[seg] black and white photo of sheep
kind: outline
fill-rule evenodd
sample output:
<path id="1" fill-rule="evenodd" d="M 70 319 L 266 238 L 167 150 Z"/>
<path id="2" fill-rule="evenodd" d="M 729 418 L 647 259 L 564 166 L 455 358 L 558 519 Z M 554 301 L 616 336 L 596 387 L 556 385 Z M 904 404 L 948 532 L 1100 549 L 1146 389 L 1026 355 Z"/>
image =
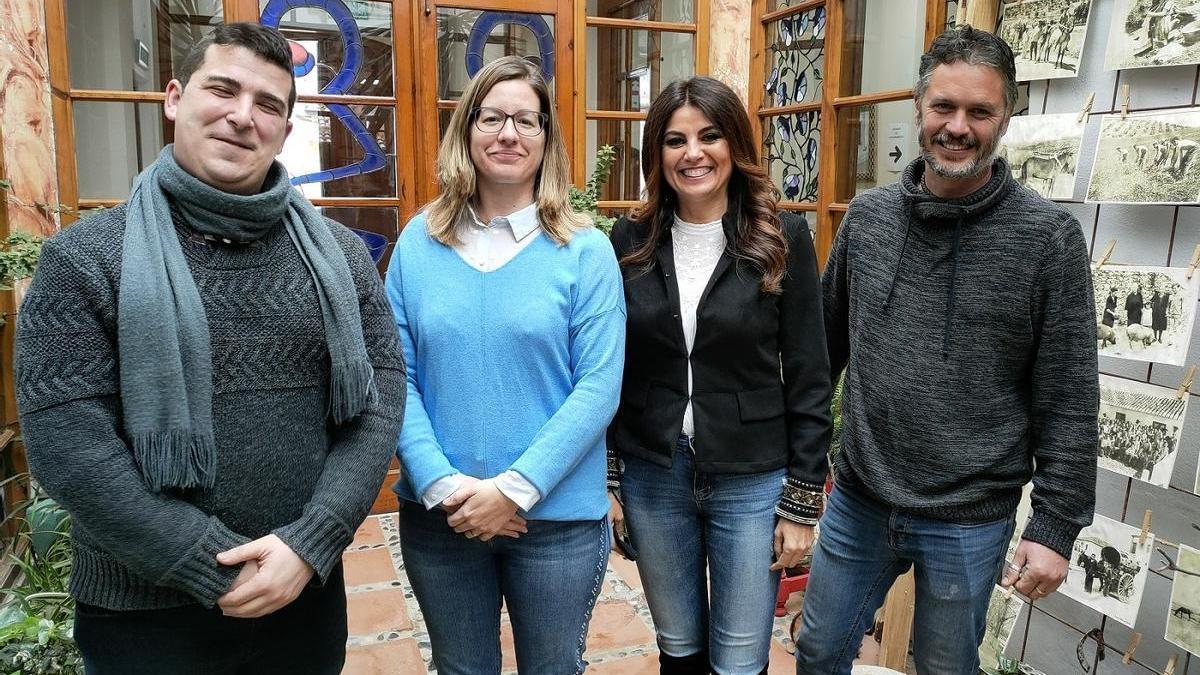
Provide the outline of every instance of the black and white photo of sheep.
<path id="1" fill-rule="evenodd" d="M 1095 513 L 1093 523 L 1081 531 L 1077 538 L 1069 561 L 1067 578 L 1057 591 L 1132 628 L 1135 622 L 1142 598 L 1154 541 L 1154 534 L 1148 534 L 1143 543 L 1139 543 L 1140 528 L 1123 523 Z"/>
<path id="2" fill-rule="evenodd" d="M 1091 0 L 1020 0 L 1004 5 L 1004 13 L 997 32 L 1010 46 L 1014 52 L 1018 81 L 1071 77 L 1077 75 L 1088 27 Z"/>
<path id="3" fill-rule="evenodd" d="M 1200 551 L 1181 544 L 1178 549 L 1175 565 L 1174 577 L 1165 631 L 1165 639 L 1193 654 L 1200 655 Z"/>
<path id="4" fill-rule="evenodd" d="M 1085 124 L 1080 122 L 1076 113 L 1054 115 L 1018 116 L 1012 118 L 1008 129 L 1001 142 L 1001 153 L 1008 162 L 1014 178 L 1022 184 L 1049 199 L 1067 200 L 1073 198 L 1078 163 Z"/>
<path id="5" fill-rule="evenodd" d="M 1123 119 L 1120 115 L 1106 115 L 1102 117 L 1086 199 L 1090 203 L 1191 204 L 1200 201 L 1200 129 L 1200 108 L 1188 108 L 1183 110 L 1131 113 Z"/>
<path id="6" fill-rule="evenodd" d="M 1200 274 L 1188 280 L 1186 268 L 1117 265 L 1108 264 L 1092 271 L 1097 330 L 1097 347 L 1100 355 L 1140 361 L 1184 365 L 1194 320 Z"/>
<path id="7" fill-rule="evenodd" d="M 1200 0 L 1115 0 L 1105 58 L 1105 69 L 1110 70 L 1200 63 Z"/>
<path id="8" fill-rule="evenodd" d="M 1098 421 L 1099 443 L 1097 457 L 1098 467 L 1162 487 L 1168 487 L 1178 453 L 1179 443 L 1187 408 L 1188 396 L 1178 397 L 1175 389 L 1100 374 L 1100 404 Z"/>

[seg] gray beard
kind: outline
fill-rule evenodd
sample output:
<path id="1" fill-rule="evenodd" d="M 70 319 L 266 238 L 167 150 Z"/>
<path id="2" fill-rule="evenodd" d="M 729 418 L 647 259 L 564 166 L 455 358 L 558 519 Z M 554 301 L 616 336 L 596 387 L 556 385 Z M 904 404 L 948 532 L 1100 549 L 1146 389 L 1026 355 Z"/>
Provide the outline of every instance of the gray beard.
<path id="1" fill-rule="evenodd" d="M 933 143 L 932 139 L 927 140 L 924 134 L 919 132 L 919 142 L 921 150 L 921 157 L 925 161 L 926 167 L 941 177 L 949 179 L 963 179 L 976 177 L 990 168 L 999 152 L 999 135 L 989 144 L 978 143 L 974 149 L 978 152 L 974 158 L 962 165 L 954 167 L 950 167 L 939 163 L 935 155 L 930 148 Z M 918 118 L 918 127 L 921 123 L 920 116 Z"/>

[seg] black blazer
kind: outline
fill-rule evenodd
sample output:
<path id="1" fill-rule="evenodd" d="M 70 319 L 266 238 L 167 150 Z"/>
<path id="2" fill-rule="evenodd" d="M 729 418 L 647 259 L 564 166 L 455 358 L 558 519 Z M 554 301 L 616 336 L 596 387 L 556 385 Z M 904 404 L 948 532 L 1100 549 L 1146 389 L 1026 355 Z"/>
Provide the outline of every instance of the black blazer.
<path id="1" fill-rule="evenodd" d="M 723 251 L 698 304 L 696 334 L 692 354 L 696 468 L 705 472 L 746 473 L 774 470 L 786 465 L 793 477 L 811 485 L 824 485 L 830 436 L 830 381 L 819 280 L 812 237 L 802 219 L 790 213 L 780 213 L 789 251 L 782 294 L 768 294 L 760 291 L 761 276 L 750 263 Z M 675 276 L 671 236 L 668 230 L 659 243 L 651 269 L 622 266 L 627 312 L 626 358 L 620 405 L 608 433 L 610 449 L 670 467 L 688 398 L 687 379 L 688 357 L 681 320 L 678 285 Z M 647 225 L 623 218 L 616 223 L 610 236 L 619 259 L 647 237 Z M 736 219 L 727 214 L 723 221 L 727 242 L 735 241 Z"/>

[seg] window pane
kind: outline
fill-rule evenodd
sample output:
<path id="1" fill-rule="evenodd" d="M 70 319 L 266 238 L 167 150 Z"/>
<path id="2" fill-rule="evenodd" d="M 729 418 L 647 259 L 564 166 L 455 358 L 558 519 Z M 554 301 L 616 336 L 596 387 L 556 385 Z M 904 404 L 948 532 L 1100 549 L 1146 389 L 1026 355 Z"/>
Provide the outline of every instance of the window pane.
<path id="1" fill-rule="evenodd" d="M 317 179 L 301 184 L 302 191 L 308 198 L 338 196 L 369 197 L 395 197 L 395 117 L 393 108 L 378 106 L 346 106 L 344 110 L 332 110 L 323 104 L 299 103 L 292 115 L 293 130 L 284 146 L 280 159 L 294 178 L 307 175 Z M 376 151 L 384 154 L 384 166 L 363 173 L 363 168 L 346 168 L 363 160 L 366 155 L 363 143 L 373 143 Z M 350 112 L 364 128 L 357 135 L 348 125 L 346 119 L 352 124 L 356 121 L 343 115 Z M 334 175 L 318 175 L 330 170 Z"/>
<path id="2" fill-rule="evenodd" d="M 587 0 L 587 16 L 687 23 L 694 22 L 694 4 L 691 0 L 616 0 Z"/>
<path id="3" fill-rule="evenodd" d="M 364 238 L 369 253 L 378 260 L 377 267 L 382 274 L 385 270 L 400 229 L 398 208 L 392 207 L 321 207 L 317 209 L 325 216 L 350 228 L 368 233 Z M 386 239 L 386 245 L 377 237 L 370 235 L 379 235 Z"/>
<path id="4" fill-rule="evenodd" d="M 913 120 L 914 110 L 912 100 L 904 100 L 845 109 L 840 112 L 841 125 L 837 145 L 840 153 L 844 153 L 840 166 L 846 166 L 846 177 L 837 181 L 836 197 L 837 201 L 845 201 L 868 189 L 897 182 L 905 166 L 919 155 L 919 144 Z"/>
<path id="5" fill-rule="evenodd" d="M 647 111 L 654 97 L 670 82 L 692 76 L 694 72 L 694 42 L 692 34 L 597 27 L 589 27 L 587 37 L 587 70 L 586 105 L 588 109 L 635 111 Z"/>
<path id="6" fill-rule="evenodd" d="M 604 145 L 612 145 L 616 152 L 609 180 L 600 193 L 600 200 L 639 200 L 644 185 L 641 173 L 640 152 L 644 122 L 640 121 L 605 120 L 587 120 L 586 125 L 587 140 L 586 163 L 586 174 L 590 177 L 594 171 L 596 150 Z"/>
<path id="7" fill-rule="evenodd" d="M 785 201 L 815 201 L 817 193 L 818 154 L 821 116 L 819 112 L 806 112 L 797 114 L 768 117 L 763 120 L 763 135 L 764 139 L 763 156 L 766 161 L 769 175 Z"/>
<path id="8" fill-rule="evenodd" d="M 162 104 L 76 101 L 73 105 L 79 197 L 83 199 L 124 199 L 128 196 L 134 177 L 155 160 L 159 152 L 169 140 L 168 135 L 173 135 L 173 127 L 162 115 Z"/>
<path id="9" fill-rule="evenodd" d="M 824 44 L 826 13 L 823 6 L 812 10 L 771 23 L 767 26 L 766 37 L 767 51 L 764 105 L 770 107 L 820 101 L 823 88 L 825 66 L 824 61 L 825 48 Z"/>
<path id="10" fill-rule="evenodd" d="M 297 78 L 297 88 L 304 93 L 317 93 L 338 77 L 346 80 L 345 85 L 327 93 L 379 96 L 391 96 L 393 92 L 392 17 L 391 3 L 363 0 L 352 4 L 351 15 L 343 17 L 336 3 L 328 3 L 338 14 L 337 18 L 329 11 L 311 7 L 299 8 L 286 12 L 281 18 L 279 27 L 285 36 L 302 46 L 314 60 L 314 67 L 307 74 Z M 338 17 L 352 20 L 359 30 L 359 43 L 362 48 L 361 61 L 348 63 L 345 58 L 347 42 L 338 27 Z M 267 6 L 267 0 L 260 0 L 260 12 Z"/>
<path id="11" fill-rule="evenodd" d="M 86 89 L 162 91 L 187 53 L 211 28 L 223 20 L 221 0 L 72 0 L 66 3 L 68 57 L 72 87 Z"/>
<path id="12" fill-rule="evenodd" d="M 845 78 L 842 95 L 849 95 L 907 88 L 914 86 L 920 57 L 924 50 L 925 0 L 845 0 L 846 55 L 849 77 Z"/>
<path id="13" fill-rule="evenodd" d="M 437 18 L 438 98 L 444 100 L 457 100 L 462 94 L 476 69 L 502 56 L 513 55 L 524 56 L 540 64 L 554 61 L 554 17 L 551 15 L 439 8 Z M 470 51 L 472 36 L 483 45 L 479 52 Z"/>

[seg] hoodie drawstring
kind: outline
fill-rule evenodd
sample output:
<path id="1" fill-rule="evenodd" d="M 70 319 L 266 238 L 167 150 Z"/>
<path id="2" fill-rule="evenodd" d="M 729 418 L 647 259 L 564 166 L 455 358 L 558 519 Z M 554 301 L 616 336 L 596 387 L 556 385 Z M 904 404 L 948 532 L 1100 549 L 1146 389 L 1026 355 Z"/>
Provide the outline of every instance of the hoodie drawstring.
<path id="1" fill-rule="evenodd" d="M 959 256 L 960 238 L 963 225 L 963 218 L 956 219 L 953 235 L 951 257 L 951 272 L 946 313 L 944 319 L 942 354 L 944 360 L 948 358 L 949 353 L 953 313 L 954 315 L 956 286 L 957 265 Z"/>
<path id="2" fill-rule="evenodd" d="M 903 261 L 906 251 L 907 243 L 912 227 L 912 221 L 910 217 L 906 222 L 906 227 L 899 256 L 883 308 L 885 310 L 889 307 L 893 297 L 899 273 L 903 265 Z"/>

